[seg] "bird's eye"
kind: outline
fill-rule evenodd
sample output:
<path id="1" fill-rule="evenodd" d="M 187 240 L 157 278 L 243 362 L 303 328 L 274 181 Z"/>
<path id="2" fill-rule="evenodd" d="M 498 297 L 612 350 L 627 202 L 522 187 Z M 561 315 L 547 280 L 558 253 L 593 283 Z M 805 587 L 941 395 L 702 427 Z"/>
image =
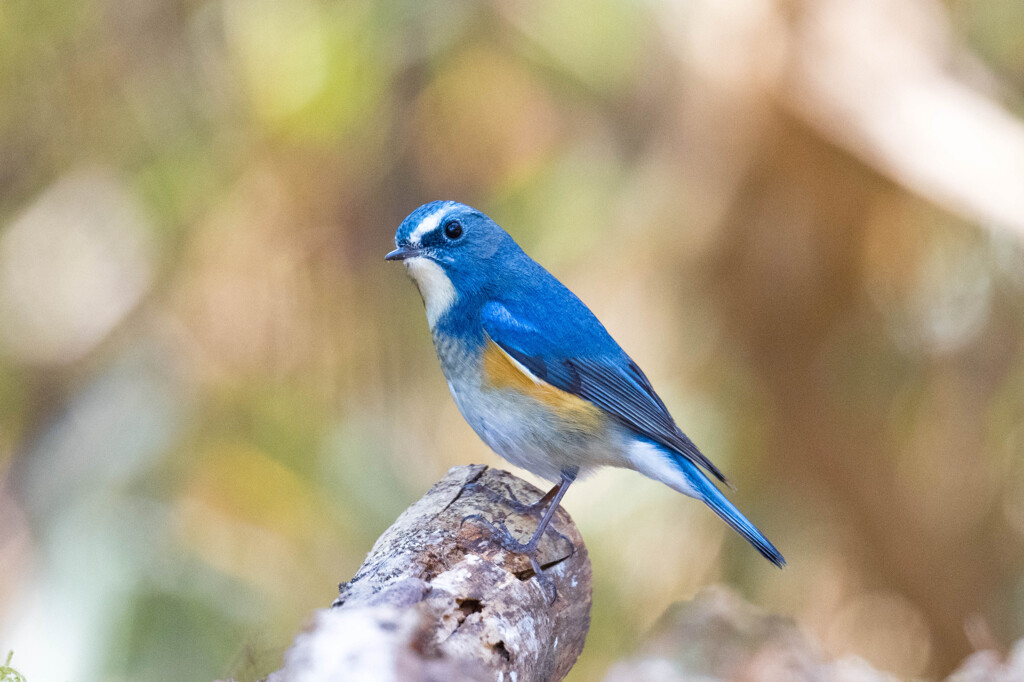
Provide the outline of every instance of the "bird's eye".
<path id="1" fill-rule="evenodd" d="M 444 226 L 444 235 L 450 239 L 455 240 L 461 237 L 463 233 L 463 229 L 461 223 L 456 220 L 448 221 Z"/>

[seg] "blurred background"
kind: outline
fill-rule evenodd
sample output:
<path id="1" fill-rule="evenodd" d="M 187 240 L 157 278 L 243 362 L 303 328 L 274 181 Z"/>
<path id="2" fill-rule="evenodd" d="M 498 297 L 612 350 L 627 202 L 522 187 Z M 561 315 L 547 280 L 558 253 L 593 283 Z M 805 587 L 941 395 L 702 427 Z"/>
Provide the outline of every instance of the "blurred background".
<path id="1" fill-rule="evenodd" d="M 452 465 L 479 462 L 502 466 L 457 415 L 436 362 L 419 297 L 401 268 L 382 260 L 400 220 L 423 201 L 454 198 L 485 210 L 585 301 L 647 372 L 682 426 L 739 487 L 733 498 L 782 550 L 791 566 L 778 572 L 701 506 L 631 472 L 608 471 L 572 489 L 565 502 L 587 540 L 595 571 L 593 628 L 571 680 L 598 680 L 672 604 L 715 582 L 728 582 L 755 604 L 792 617 L 833 656 L 858 655 L 903 677 L 941 676 L 977 647 L 1004 650 L 1024 633 L 1024 6 L 1019 0 L 653 0 L 426 2 L 416 0 L 7 0 L 0 5 L 0 649 L 30 681 L 253 679 L 278 667 L 283 652 L 312 610 L 328 606 L 383 529 Z"/>

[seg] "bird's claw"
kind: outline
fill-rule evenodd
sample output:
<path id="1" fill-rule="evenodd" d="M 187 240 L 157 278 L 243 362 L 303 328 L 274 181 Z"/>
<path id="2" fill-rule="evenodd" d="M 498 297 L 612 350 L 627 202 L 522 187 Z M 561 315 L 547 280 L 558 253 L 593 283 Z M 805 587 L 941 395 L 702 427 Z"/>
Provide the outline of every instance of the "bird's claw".
<path id="1" fill-rule="evenodd" d="M 548 598 L 549 604 L 553 604 L 557 599 L 557 590 L 553 579 L 543 568 L 537 556 L 538 552 L 537 543 L 533 542 L 521 543 L 515 540 L 503 521 L 492 521 L 479 514 L 472 514 L 463 518 L 460 525 L 468 521 L 474 521 L 487 528 L 491 536 L 490 541 L 505 551 L 526 556 L 529 560 L 532 571 L 532 576 L 528 574 L 521 579 L 536 578 L 538 584 Z M 568 538 L 555 530 L 557 536 L 567 541 L 574 552 L 575 550 Z"/>
<path id="2" fill-rule="evenodd" d="M 557 599 L 558 595 L 555 583 L 551 575 L 545 572 L 535 556 L 529 557 L 534 575 L 533 576 L 542 590 L 548 598 L 548 604 L 553 605 Z"/>
<path id="3" fill-rule="evenodd" d="M 478 481 L 475 481 L 465 486 L 477 492 L 479 492 L 492 501 L 508 507 L 516 513 L 521 514 L 535 514 L 536 510 L 537 504 L 527 504 L 519 500 L 513 493 L 510 486 L 503 482 L 498 482 L 505 490 L 505 495 Z"/>
<path id="4" fill-rule="evenodd" d="M 569 552 L 568 556 L 575 554 L 576 549 L 570 538 L 550 525 L 546 532 L 550 532 L 554 534 L 558 539 L 563 541 L 567 544 L 569 548 Z"/>
<path id="5" fill-rule="evenodd" d="M 538 558 L 538 545 L 541 538 L 536 536 L 526 543 L 521 543 L 515 539 L 502 519 L 493 521 L 478 513 L 474 513 L 463 518 L 460 527 L 468 521 L 473 521 L 485 527 L 490 533 L 490 542 L 502 549 L 509 552 L 526 556 L 530 561 L 532 575 L 523 578 L 535 577 L 539 585 L 549 600 L 549 604 L 553 604 L 557 599 L 557 590 L 553 579 L 543 568 Z M 575 553 L 575 547 L 567 536 L 549 526 L 545 531 L 551 531 L 558 538 L 565 541 L 570 546 L 570 553 Z M 488 491 L 492 494 L 497 495 L 494 491 Z"/>
<path id="6" fill-rule="evenodd" d="M 536 543 L 520 543 L 513 536 L 503 521 L 492 521 L 486 518 L 482 514 L 476 513 L 464 517 L 460 523 L 460 527 L 466 522 L 472 520 L 487 528 L 490 532 L 492 542 L 502 549 L 513 553 L 531 556 L 536 553 Z"/>

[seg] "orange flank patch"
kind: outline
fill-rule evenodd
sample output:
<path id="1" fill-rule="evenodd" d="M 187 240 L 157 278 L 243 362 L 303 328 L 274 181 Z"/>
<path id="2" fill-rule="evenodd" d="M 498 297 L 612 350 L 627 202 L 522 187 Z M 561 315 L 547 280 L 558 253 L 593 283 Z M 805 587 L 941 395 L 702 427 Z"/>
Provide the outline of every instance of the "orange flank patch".
<path id="1" fill-rule="evenodd" d="M 549 407 L 561 419 L 574 425 L 579 429 L 597 431 L 605 425 L 604 415 L 599 408 L 588 401 L 558 388 L 534 377 L 492 341 L 488 338 L 483 355 L 483 370 L 486 384 L 495 389 L 510 389 L 526 395 Z"/>

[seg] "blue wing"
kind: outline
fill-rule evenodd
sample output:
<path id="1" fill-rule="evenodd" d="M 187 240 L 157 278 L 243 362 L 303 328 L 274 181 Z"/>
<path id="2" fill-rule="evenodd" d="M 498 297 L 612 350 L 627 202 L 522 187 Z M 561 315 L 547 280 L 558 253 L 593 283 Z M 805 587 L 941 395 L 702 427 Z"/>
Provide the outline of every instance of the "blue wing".
<path id="1" fill-rule="evenodd" d="M 542 301 L 530 315 L 514 315 L 503 303 L 489 302 L 482 310 L 482 324 L 486 333 L 499 347 L 541 379 L 560 389 L 586 399 L 604 410 L 633 431 L 658 443 L 706 470 L 723 482 L 725 478 L 719 470 L 678 427 L 647 378 L 636 364 L 614 341 L 593 314 L 567 290 L 558 293 L 570 294 L 571 300 L 562 300 L 558 311 L 548 310 Z M 565 319 L 574 320 L 575 326 L 566 326 Z"/>

